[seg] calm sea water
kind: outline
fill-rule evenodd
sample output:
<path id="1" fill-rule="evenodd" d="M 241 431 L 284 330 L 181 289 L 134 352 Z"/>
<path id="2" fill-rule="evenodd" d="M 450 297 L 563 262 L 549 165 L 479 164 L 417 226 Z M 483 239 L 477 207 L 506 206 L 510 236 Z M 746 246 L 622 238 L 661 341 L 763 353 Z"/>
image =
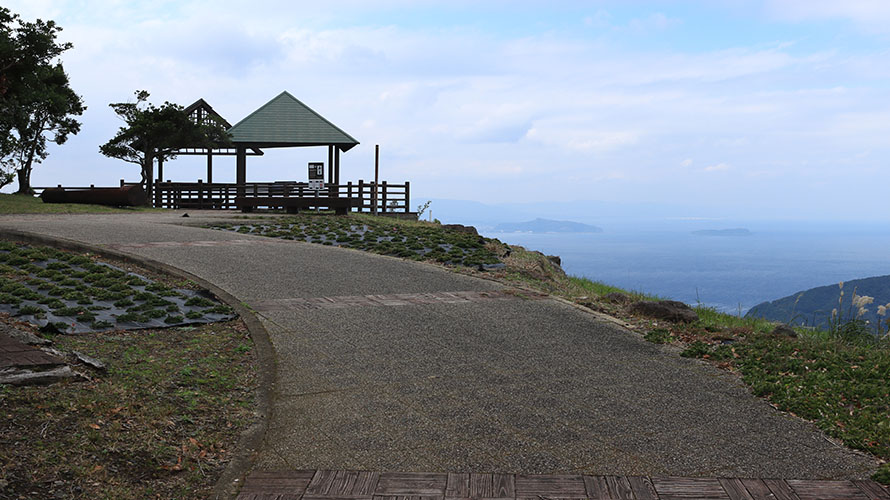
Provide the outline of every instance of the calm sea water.
<path id="1" fill-rule="evenodd" d="M 582 234 L 542 234 L 482 232 L 487 236 L 549 254 L 559 255 L 567 273 L 592 279 L 631 290 L 644 292 L 693 304 L 700 303 L 728 312 L 743 313 L 758 303 L 783 297 L 810 288 L 852 279 L 890 274 L 890 231 L 862 228 L 849 230 L 753 230 L 750 236 L 700 236 L 687 231 L 665 231 L 647 230 Z"/>

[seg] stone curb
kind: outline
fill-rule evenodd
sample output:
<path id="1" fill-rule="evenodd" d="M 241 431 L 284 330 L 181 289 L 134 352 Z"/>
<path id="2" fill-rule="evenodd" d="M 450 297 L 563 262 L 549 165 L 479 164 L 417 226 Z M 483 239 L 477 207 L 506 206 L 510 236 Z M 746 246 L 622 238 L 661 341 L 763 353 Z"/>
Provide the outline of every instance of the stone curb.
<path id="1" fill-rule="evenodd" d="M 158 261 L 99 246 L 86 244 L 64 238 L 39 235 L 17 230 L 6 230 L 0 236 L 0 240 L 17 241 L 34 244 L 40 244 L 78 252 L 90 252 L 102 256 L 141 266 L 158 273 L 170 275 L 193 281 L 234 309 L 246 324 L 251 338 L 256 348 L 258 384 L 256 394 L 258 420 L 243 432 L 237 444 L 237 450 L 214 487 L 210 498 L 218 500 L 235 498 L 240 487 L 248 473 L 255 453 L 261 446 L 270 421 L 273 408 L 272 399 L 277 372 L 277 363 L 273 347 L 267 331 L 252 311 L 233 295 L 204 279 L 180 269 Z"/>

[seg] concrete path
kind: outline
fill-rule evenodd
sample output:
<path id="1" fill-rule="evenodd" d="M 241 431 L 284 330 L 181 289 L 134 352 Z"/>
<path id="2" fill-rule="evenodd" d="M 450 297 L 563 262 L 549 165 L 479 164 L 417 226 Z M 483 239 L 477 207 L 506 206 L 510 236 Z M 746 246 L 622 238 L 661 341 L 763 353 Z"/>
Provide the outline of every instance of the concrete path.
<path id="1" fill-rule="evenodd" d="M 81 241 L 164 262 L 212 282 L 253 308 L 269 333 L 277 356 L 274 409 L 264 444 L 256 459 L 256 469 L 341 469 L 389 471 L 613 474 L 617 475 L 852 479 L 867 478 L 877 465 L 871 459 L 832 442 L 810 424 L 781 413 L 749 394 L 735 377 L 697 361 L 687 359 L 555 299 L 524 296 L 495 283 L 452 273 L 434 266 L 336 248 L 177 225 L 201 221 L 192 210 L 190 220 L 173 213 L 114 216 L 5 216 L 0 219 L 0 230 L 15 229 Z"/>

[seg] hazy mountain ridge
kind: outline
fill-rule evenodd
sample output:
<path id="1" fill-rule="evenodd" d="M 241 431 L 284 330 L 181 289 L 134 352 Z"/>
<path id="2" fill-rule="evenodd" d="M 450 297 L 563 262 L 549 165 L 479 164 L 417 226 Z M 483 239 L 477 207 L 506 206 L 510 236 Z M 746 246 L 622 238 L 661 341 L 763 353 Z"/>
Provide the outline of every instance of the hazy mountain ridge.
<path id="1" fill-rule="evenodd" d="M 798 325 L 826 327 L 833 311 L 836 308 L 843 319 L 853 319 L 858 312 L 852 305 L 852 295 L 874 297 L 874 303 L 864 306 L 868 311 L 859 318 L 875 325 L 880 319 L 883 323 L 886 318 L 877 314 L 878 306 L 890 303 L 890 275 L 851 280 L 844 282 L 843 291 L 844 291 L 843 302 L 839 304 L 841 288 L 836 284 L 817 287 L 790 295 L 776 300 L 756 305 L 747 312 L 746 317 L 758 317 Z"/>
<path id="2" fill-rule="evenodd" d="M 703 236 L 749 236 L 753 233 L 745 228 L 731 228 L 729 229 L 709 229 L 693 231 L 692 234 Z"/>
<path id="3" fill-rule="evenodd" d="M 494 232 L 521 232 L 544 233 L 601 233 L 603 229 L 592 225 L 569 221 L 565 221 L 537 218 L 532 221 L 512 223 L 503 223 L 497 224 L 494 228 Z"/>

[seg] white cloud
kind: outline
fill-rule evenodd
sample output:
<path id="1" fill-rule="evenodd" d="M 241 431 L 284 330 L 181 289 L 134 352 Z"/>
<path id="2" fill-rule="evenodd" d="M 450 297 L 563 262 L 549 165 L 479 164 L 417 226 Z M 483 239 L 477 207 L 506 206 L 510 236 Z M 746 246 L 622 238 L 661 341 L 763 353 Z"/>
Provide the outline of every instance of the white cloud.
<path id="1" fill-rule="evenodd" d="M 637 18 L 633 19 L 628 23 L 628 27 L 632 30 L 642 32 L 661 31 L 682 24 L 682 20 L 678 18 L 671 18 L 662 13 L 654 13 L 642 18 Z"/>
<path id="2" fill-rule="evenodd" d="M 777 192 L 794 191 L 796 179 L 806 176 L 833 184 L 840 164 L 850 178 L 886 165 L 890 152 L 890 97 L 886 88 L 890 47 L 856 51 L 826 43 L 789 44 L 787 40 L 731 39 L 715 49 L 678 49 L 657 41 L 684 21 L 672 13 L 636 15 L 636 27 L 658 33 L 629 47 L 609 40 L 618 21 L 605 10 L 572 18 L 578 33 L 530 24 L 497 32 L 475 26 L 471 2 L 459 4 L 468 13 L 466 22 L 411 24 L 395 10 L 364 23 L 361 13 L 373 9 L 360 1 L 308 6 L 297 3 L 172 2 L 157 10 L 149 4 L 100 0 L 69 9 L 63 1 L 13 5 L 13 10 L 57 18 L 75 47 L 62 58 L 76 88 L 89 105 L 82 130 L 35 171 L 35 184 L 112 184 L 136 170 L 99 156 L 96 150 L 121 125 L 106 104 L 131 98 L 133 90 L 147 88 L 156 102 L 167 99 L 185 105 L 202 96 L 232 123 L 286 89 L 363 143 L 343 156 L 344 178 L 368 180 L 373 163 L 373 144 L 380 144 L 385 173 L 433 196 L 498 201 L 518 195 L 571 199 L 644 197 L 654 202 L 678 196 L 690 199 L 754 186 L 768 175 Z M 318 152 L 281 150 L 250 161 L 249 180 L 272 180 L 304 175 L 301 161 L 318 159 Z M 173 179 L 190 180 L 202 175 L 181 158 L 164 169 Z M 372 7 L 422 10 L 429 7 L 393 1 Z M 543 192 L 537 188 L 542 178 L 559 180 L 561 189 Z M 877 191 L 862 199 L 881 199 L 875 186 L 888 185 L 886 176 L 866 186 Z M 726 175 L 701 175 L 705 172 L 731 171 L 734 185 L 726 186 Z M 834 11 L 819 2 L 820 20 Z M 227 163 L 220 159 L 220 179 L 228 175 Z M 788 6 L 783 19 L 801 16 Z M 349 12 L 350 22 L 340 22 L 338 12 Z M 633 23 L 620 21 L 626 35 Z"/>
<path id="3" fill-rule="evenodd" d="M 854 22 L 873 33 L 890 33 L 890 3 L 885 0 L 851 0 L 847 1 L 827 0 L 767 0 L 766 5 L 768 12 L 778 18 L 795 21 L 835 19 L 846 19 Z"/>
<path id="4" fill-rule="evenodd" d="M 725 171 L 730 169 L 731 165 L 723 162 L 707 166 L 702 171 L 708 172 L 712 172 Z"/>
<path id="5" fill-rule="evenodd" d="M 529 129 L 525 136 L 527 139 L 551 146 L 555 146 L 563 150 L 587 153 L 598 153 L 616 149 L 636 143 L 639 135 L 631 131 L 623 131 L 588 129 L 584 129 L 573 126 L 565 126 L 560 123 L 538 123 L 533 127 Z"/>

